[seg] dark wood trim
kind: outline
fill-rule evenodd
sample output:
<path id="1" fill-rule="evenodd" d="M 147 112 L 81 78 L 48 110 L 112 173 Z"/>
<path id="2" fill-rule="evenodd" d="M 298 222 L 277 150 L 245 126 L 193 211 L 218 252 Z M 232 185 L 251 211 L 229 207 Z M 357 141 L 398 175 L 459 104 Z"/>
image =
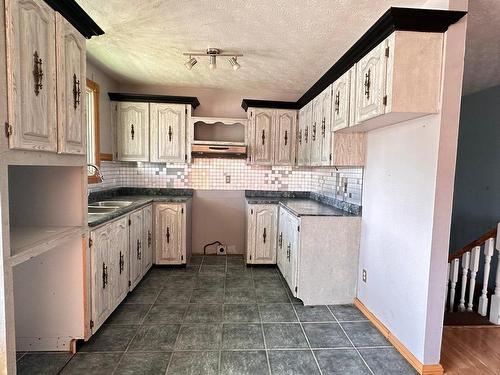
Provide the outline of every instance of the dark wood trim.
<path id="1" fill-rule="evenodd" d="M 468 12 L 443 10 L 409 8 L 391 7 L 376 23 L 336 62 L 296 103 L 290 102 L 268 101 L 264 101 L 244 99 L 241 106 L 246 110 L 250 107 L 257 107 L 291 109 L 299 109 L 303 107 L 318 95 L 343 74 L 347 71 L 365 55 L 395 31 L 403 31 L 436 32 L 441 33 L 446 32 L 449 26 L 459 21 Z"/>
<path id="2" fill-rule="evenodd" d="M 113 155 L 110 153 L 100 153 L 100 161 L 112 161 L 113 159 Z"/>
<path id="3" fill-rule="evenodd" d="M 99 85 L 95 82 L 87 78 L 86 82 L 86 86 L 91 89 L 94 93 L 93 99 L 94 103 L 93 103 L 95 111 L 94 112 L 95 116 L 94 121 L 94 151 L 95 165 L 100 166 L 100 130 L 100 112 L 99 108 L 100 98 L 100 90 Z M 95 175 L 88 176 L 88 183 L 90 184 L 97 183 L 101 182 L 97 174 L 93 174 Z"/>
<path id="4" fill-rule="evenodd" d="M 474 247 L 478 246 L 482 246 L 488 239 L 492 238 L 496 238 L 497 234 L 497 228 L 494 228 L 485 233 L 477 239 L 466 245 L 449 256 L 449 260 L 447 261 L 451 262 L 452 260 L 460 258 L 461 256 L 467 252 L 472 250 Z"/>
<path id="5" fill-rule="evenodd" d="M 110 100 L 114 101 L 135 102 L 144 102 L 163 103 L 182 104 L 186 104 L 191 105 L 194 110 L 200 104 L 197 97 L 183 96 L 156 95 L 150 94 L 121 93 L 114 93 L 110 92 L 108 93 Z"/>
<path id="6" fill-rule="evenodd" d="M 93 36 L 103 35 L 104 32 L 83 9 L 79 6 L 75 0 L 45 0 L 46 3 L 53 9 L 59 13 L 79 31 L 85 38 L 89 39 Z"/>
<path id="7" fill-rule="evenodd" d="M 299 109 L 297 102 L 277 101 L 264 100 L 248 99 L 243 99 L 241 105 L 244 110 L 247 111 L 249 107 L 262 108 L 267 108 L 288 109 Z"/>

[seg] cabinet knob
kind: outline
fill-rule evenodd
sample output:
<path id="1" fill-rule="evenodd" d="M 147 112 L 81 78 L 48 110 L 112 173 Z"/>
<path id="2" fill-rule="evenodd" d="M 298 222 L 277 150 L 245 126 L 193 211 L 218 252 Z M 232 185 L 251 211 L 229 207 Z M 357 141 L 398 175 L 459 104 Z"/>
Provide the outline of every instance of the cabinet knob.
<path id="1" fill-rule="evenodd" d="M 34 54 L 34 67 L 33 71 L 34 79 L 34 92 L 37 97 L 40 91 L 43 87 L 43 77 L 42 60 L 39 56 L 37 51 L 35 51 Z"/>

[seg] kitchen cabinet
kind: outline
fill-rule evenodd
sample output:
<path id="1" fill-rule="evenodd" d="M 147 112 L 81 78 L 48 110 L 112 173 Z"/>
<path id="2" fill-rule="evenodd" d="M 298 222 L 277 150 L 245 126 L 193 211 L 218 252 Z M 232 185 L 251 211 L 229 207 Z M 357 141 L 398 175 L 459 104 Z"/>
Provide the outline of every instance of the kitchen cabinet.
<path id="1" fill-rule="evenodd" d="M 275 113 L 275 125 L 276 133 L 274 145 L 275 154 L 274 161 L 274 165 L 294 165 L 296 161 L 296 132 L 297 112 L 288 110 L 277 110 Z"/>
<path id="2" fill-rule="evenodd" d="M 311 155 L 311 145 L 309 135 L 310 131 L 310 127 L 312 116 L 312 101 L 302 108 L 299 112 L 299 119 L 297 139 L 297 164 L 300 166 L 306 166 L 310 165 Z"/>
<path id="3" fill-rule="evenodd" d="M 185 264 L 190 252 L 190 225 L 188 225 L 190 218 L 190 205 L 185 203 L 154 203 L 154 224 L 155 232 L 154 236 L 155 252 L 155 264 Z"/>
<path id="4" fill-rule="evenodd" d="M 113 310 L 121 303 L 126 296 L 129 290 L 129 263 L 127 259 L 129 252 L 129 247 L 128 240 L 129 236 L 127 222 L 127 218 L 125 217 L 112 223 L 110 227 L 109 234 L 110 245 L 108 249 L 109 253 L 109 276 L 111 287 L 111 301 L 110 305 Z"/>
<path id="5" fill-rule="evenodd" d="M 278 213 L 278 206 L 275 204 L 249 204 L 247 207 L 247 264 L 276 264 L 277 252 L 277 235 Z"/>
<path id="6" fill-rule="evenodd" d="M 57 152 L 56 73 L 55 27 L 55 12 L 43 0 L 6 0 L 7 47 L 6 45 L 8 71 L 7 78 L 8 91 L 9 133 L 9 148 L 20 149 Z"/>
<path id="7" fill-rule="evenodd" d="M 333 101 L 332 116 L 332 123 L 331 130 L 334 131 L 343 129 L 349 126 L 354 120 L 354 114 L 353 112 L 355 107 L 354 102 L 355 95 L 354 91 L 355 85 L 355 72 L 354 68 L 351 68 L 333 83 L 332 88 Z"/>
<path id="8" fill-rule="evenodd" d="M 323 115 L 322 107 L 321 94 L 312 100 L 311 124 L 309 136 L 310 148 L 310 166 L 321 166 L 321 155 L 322 151 L 321 146 L 322 145 L 321 138 L 319 134 Z"/>
<path id="9" fill-rule="evenodd" d="M 300 216 L 289 210 L 283 203 L 279 205 L 278 258 L 277 264 L 293 295 L 303 301 L 304 305 L 335 304 L 351 303 L 355 297 L 357 280 L 361 219 L 356 216 Z"/>
<path id="10" fill-rule="evenodd" d="M 60 15 L 56 13 L 56 47 L 57 75 L 58 112 L 57 116 L 58 140 L 58 153 L 85 155 L 86 151 L 85 91 L 86 87 L 86 57 L 85 38 L 67 21 Z"/>
<path id="11" fill-rule="evenodd" d="M 253 164 L 272 165 L 273 163 L 274 139 L 273 134 L 273 127 L 275 110 L 263 109 L 256 109 L 250 109 L 251 138 L 249 147 L 251 154 L 250 159 Z"/>
<path id="12" fill-rule="evenodd" d="M 319 165 L 324 166 L 329 166 L 331 161 L 332 156 L 331 151 L 330 145 L 331 141 L 331 127 L 332 105 L 332 87 L 331 85 L 319 95 L 319 103 L 321 110 L 321 125 L 319 129 L 319 136 L 320 149 L 321 151 L 320 156 Z"/>
<path id="13" fill-rule="evenodd" d="M 134 289 L 142 277 L 142 258 L 143 236 L 143 216 L 142 209 L 129 214 L 129 269 L 130 291 Z"/>
<path id="14" fill-rule="evenodd" d="M 174 104 L 150 103 L 150 125 L 151 147 L 151 162 L 165 162 L 182 163 L 187 160 L 186 147 L 186 124 L 187 106 L 183 104 Z"/>
<path id="15" fill-rule="evenodd" d="M 117 150 L 117 159 L 123 161 L 149 161 L 149 104 L 141 102 L 118 102 L 116 108 L 117 113 L 116 118 Z"/>
<path id="16" fill-rule="evenodd" d="M 152 266 L 153 262 L 153 222 L 152 205 L 149 205 L 142 209 L 143 217 L 143 238 L 142 242 L 143 246 L 142 263 L 142 273 L 144 276 Z"/>

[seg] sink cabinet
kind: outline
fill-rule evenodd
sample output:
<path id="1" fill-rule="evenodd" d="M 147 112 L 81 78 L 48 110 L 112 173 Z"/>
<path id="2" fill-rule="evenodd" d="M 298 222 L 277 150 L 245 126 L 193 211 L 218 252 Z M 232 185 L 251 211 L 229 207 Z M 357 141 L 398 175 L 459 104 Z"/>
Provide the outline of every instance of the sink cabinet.
<path id="1" fill-rule="evenodd" d="M 142 246 L 143 250 L 142 259 L 142 275 L 146 274 L 148 270 L 152 267 L 153 261 L 153 226 L 152 205 L 149 205 L 142 209 L 143 221 L 143 235 Z"/>
<path id="2" fill-rule="evenodd" d="M 247 251 L 246 260 L 248 264 L 276 264 L 276 250 L 277 238 L 276 234 L 278 215 L 278 205 L 274 204 L 247 204 Z"/>
<path id="3" fill-rule="evenodd" d="M 130 291 L 134 289 L 142 277 L 142 258 L 143 236 L 143 216 L 142 209 L 129 214 L 129 259 L 130 269 L 129 273 L 130 285 Z"/>

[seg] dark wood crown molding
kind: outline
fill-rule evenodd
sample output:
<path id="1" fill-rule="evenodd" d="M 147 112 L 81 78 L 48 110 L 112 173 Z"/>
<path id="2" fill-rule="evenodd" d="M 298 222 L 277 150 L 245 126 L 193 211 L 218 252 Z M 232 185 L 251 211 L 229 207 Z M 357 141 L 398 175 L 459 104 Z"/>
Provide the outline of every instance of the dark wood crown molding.
<path id="1" fill-rule="evenodd" d="M 105 33 L 82 8 L 77 4 L 75 0 L 45 0 L 46 3 L 53 9 L 59 13 L 79 31 L 85 38 L 89 39 L 93 36 L 98 36 Z"/>
<path id="2" fill-rule="evenodd" d="M 246 110 L 250 107 L 293 109 L 300 109 L 312 100 L 349 69 L 365 55 L 395 31 L 439 32 L 440 33 L 446 32 L 449 26 L 459 21 L 459 20 L 468 13 L 464 11 L 458 11 L 411 8 L 392 7 L 387 10 L 334 65 L 296 102 L 287 102 L 256 100 L 243 99 L 242 107 Z M 286 106 L 281 106 L 283 102 Z"/>
<path id="3" fill-rule="evenodd" d="M 108 93 L 110 100 L 114 101 L 137 102 L 167 103 L 176 104 L 186 104 L 191 105 L 194 110 L 200 103 L 197 97 L 181 96 L 158 95 L 148 94 L 122 93 L 113 93 Z"/>

